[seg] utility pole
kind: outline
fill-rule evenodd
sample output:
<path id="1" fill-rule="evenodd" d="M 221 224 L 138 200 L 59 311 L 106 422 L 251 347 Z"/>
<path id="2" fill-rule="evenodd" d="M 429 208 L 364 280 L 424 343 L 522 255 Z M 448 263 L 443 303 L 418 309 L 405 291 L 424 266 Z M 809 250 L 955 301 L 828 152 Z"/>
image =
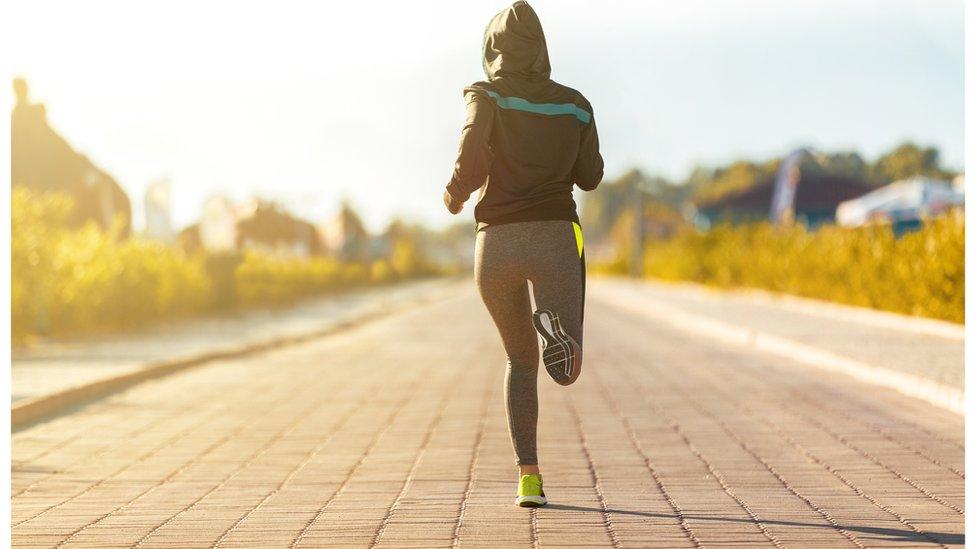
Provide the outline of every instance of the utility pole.
<path id="1" fill-rule="evenodd" d="M 642 176 L 632 187 L 632 193 L 631 202 L 633 210 L 633 230 L 629 269 L 631 277 L 639 278 L 643 276 L 643 270 L 645 241 L 644 206 L 644 181 Z"/>

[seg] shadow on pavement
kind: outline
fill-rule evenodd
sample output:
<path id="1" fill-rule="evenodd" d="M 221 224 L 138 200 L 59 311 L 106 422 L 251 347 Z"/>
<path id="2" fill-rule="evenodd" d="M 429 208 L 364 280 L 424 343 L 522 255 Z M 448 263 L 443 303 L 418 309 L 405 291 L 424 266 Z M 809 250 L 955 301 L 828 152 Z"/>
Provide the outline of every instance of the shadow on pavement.
<path id="1" fill-rule="evenodd" d="M 812 528 L 824 528 L 877 535 L 879 540 L 884 541 L 919 542 L 934 542 L 949 545 L 965 545 L 965 534 L 955 534 L 935 532 L 928 532 L 922 534 L 909 530 L 902 530 L 869 526 L 843 525 L 836 526 L 824 524 L 790 521 L 762 519 L 763 524 L 807 527 Z M 656 513 L 608 508 L 607 512 L 615 514 L 679 520 L 679 516 L 663 513 Z M 604 513 L 604 509 L 598 508 L 549 503 L 539 510 L 560 510 Z M 694 520 L 711 521 L 754 523 L 751 519 L 694 515 L 684 514 L 681 518 Z"/>

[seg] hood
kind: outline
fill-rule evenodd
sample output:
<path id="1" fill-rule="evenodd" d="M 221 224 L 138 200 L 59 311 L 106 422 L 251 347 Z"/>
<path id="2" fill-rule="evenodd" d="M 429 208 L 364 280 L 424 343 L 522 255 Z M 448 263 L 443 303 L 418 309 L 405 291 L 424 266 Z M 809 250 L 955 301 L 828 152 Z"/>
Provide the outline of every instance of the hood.
<path id="1" fill-rule="evenodd" d="M 485 72 L 489 80 L 502 76 L 520 77 L 530 79 L 548 79 L 551 71 L 545 38 L 539 18 L 531 6 L 523 0 L 519 0 L 494 16 L 486 29 L 483 52 L 483 63 Z"/>

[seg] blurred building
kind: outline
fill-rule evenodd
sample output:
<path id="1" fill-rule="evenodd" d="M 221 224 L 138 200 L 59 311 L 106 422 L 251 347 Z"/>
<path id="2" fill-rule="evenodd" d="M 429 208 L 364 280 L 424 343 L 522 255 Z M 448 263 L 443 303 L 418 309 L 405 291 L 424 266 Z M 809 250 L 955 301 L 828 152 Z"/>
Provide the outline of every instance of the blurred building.
<path id="1" fill-rule="evenodd" d="M 145 235 L 149 238 L 171 244 L 175 236 L 172 226 L 171 215 L 171 189 L 168 181 L 163 180 L 154 182 L 147 188 L 144 199 L 145 219 Z"/>
<path id="2" fill-rule="evenodd" d="M 131 204 L 127 195 L 113 178 L 92 163 L 88 158 L 74 150 L 67 141 L 51 128 L 47 120 L 44 104 L 30 103 L 27 82 L 22 79 L 15 79 L 13 85 L 16 97 L 16 103 L 11 116 L 11 181 L 13 186 L 23 186 L 33 191 L 64 193 L 72 198 L 74 206 L 68 222 L 76 226 L 92 220 L 104 229 L 109 229 L 118 219 L 122 236 L 127 237 L 131 230 Z"/>
<path id="3" fill-rule="evenodd" d="M 178 234 L 178 240 L 182 248 L 189 253 L 195 253 L 199 251 L 218 252 L 227 252 L 236 250 L 236 217 L 232 203 L 224 196 L 214 196 L 207 199 L 204 203 L 200 221 L 184 228 Z"/>
<path id="4" fill-rule="evenodd" d="M 319 229 L 322 238 L 330 253 L 342 261 L 350 261 L 357 262 L 368 261 L 373 255 L 373 243 L 361 219 L 348 203 L 344 202 L 337 215 L 322 225 Z"/>
<path id="5" fill-rule="evenodd" d="M 311 223 L 288 213 L 279 205 L 273 202 L 256 199 L 251 199 L 238 212 L 236 228 L 238 249 L 253 249 L 273 254 L 306 257 L 325 254 L 325 249 L 315 226 Z"/>
<path id="6" fill-rule="evenodd" d="M 870 182 L 845 175 L 833 174 L 812 167 L 810 163 L 804 163 L 795 168 L 794 217 L 796 221 L 810 227 L 833 222 L 837 207 L 841 202 L 861 196 L 876 188 Z M 775 188 L 776 176 L 772 175 L 761 180 L 756 185 L 730 192 L 720 197 L 702 199 L 695 203 L 696 213 L 696 222 L 707 227 L 722 222 L 730 222 L 734 224 L 763 221 L 769 218 Z"/>
<path id="7" fill-rule="evenodd" d="M 321 255 L 326 251 L 316 227 L 311 223 L 290 214 L 276 203 L 258 199 L 252 199 L 241 205 L 235 205 L 223 197 L 211 197 L 205 204 L 201 221 L 184 229 L 180 234 L 180 242 L 184 249 L 190 252 L 201 250 L 213 252 L 254 250 L 274 255 L 301 257 Z"/>
<path id="8" fill-rule="evenodd" d="M 372 239 L 371 249 L 374 257 L 398 258 L 403 250 L 397 247 L 407 244 L 410 248 L 416 262 L 426 267 L 433 268 L 441 272 L 450 273 L 469 272 L 474 265 L 474 247 L 476 235 L 468 222 L 457 223 L 440 230 L 431 230 L 420 224 L 405 223 L 401 220 L 395 220 L 388 225 L 385 231 Z"/>
<path id="9" fill-rule="evenodd" d="M 964 205 L 965 197 L 960 176 L 953 183 L 919 176 L 895 182 L 857 198 L 839 204 L 836 211 L 836 217 L 838 224 L 849 227 L 854 227 L 874 223 L 890 223 L 897 233 L 916 228 L 921 225 L 923 219 L 941 214 L 951 208 Z"/>

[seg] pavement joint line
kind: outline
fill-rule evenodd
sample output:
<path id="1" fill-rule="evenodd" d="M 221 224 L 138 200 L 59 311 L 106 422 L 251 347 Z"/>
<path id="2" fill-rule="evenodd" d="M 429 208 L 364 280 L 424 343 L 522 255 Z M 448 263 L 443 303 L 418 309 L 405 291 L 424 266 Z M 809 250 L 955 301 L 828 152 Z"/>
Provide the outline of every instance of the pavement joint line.
<path id="1" fill-rule="evenodd" d="M 599 391 L 608 403 L 611 411 L 623 426 L 631 444 L 643 461 L 657 488 L 674 513 L 679 526 L 687 538 L 695 547 L 700 548 L 705 547 L 695 535 L 687 521 L 682 510 L 677 504 L 662 481 L 652 461 L 643 448 L 629 420 L 621 410 L 617 401 L 613 399 L 600 373 L 596 373 L 596 377 Z"/>
<path id="2" fill-rule="evenodd" d="M 84 461 L 97 459 L 117 446 L 120 441 L 110 441 L 90 454 L 76 459 L 62 469 L 67 470 L 75 466 Z M 32 490 L 45 481 L 60 474 L 64 474 L 63 470 L 51 471 L 45 476 L 34 481 L 29 485 L 12 494 L 11 499 L 18 497 Z M 137 436 L 165 422 L 174 419 L 171 417 L 160 416 L 146 423 L 127 435 L 132 436 Z M 61 448 L 82 437 L 80 435 L 67 438 L 61 443 L 55 445 L 30 460 L 33 461 L 41 458 L 60 448 Z"/>
<path id="3" fill-rule="evenodd" d="M 452 538 L 452 547 L 457 548 L 460 543 L 460 533 L 468 501 L 473 490 L 476 470 L 479 462 L 480 453 L 483 445 L 485 432 L 489 415 L 490 405 L 496 394 L 495 388 L 498 384 L 489 384 L 483 400 L 482 409 L 478 425 L 478 429 L 472 451 L 472 456 L 469 464 L 467 480 L 465 491 L 459 504 L 457 513 L 458 515 Z"/>
<path id="4" fill-rule="evenodd" d="M 889 439 L 895 441 L 904 448 L 920 454 L 918 450 L 906 443 L 900 441 L 888 433 L 880 426 L 867 420 L 852 416 L 831 406 L 827 405 L 828 399 L 815 403 L 804 393 L 797 395 L 799 399 L 807 402 L 814 406 L 863 425 Z M 908 420 L 897 418 L 891 418 L 900 425 L 921 432 L 935 440 L 965 452 L 965 446 L 942 435 L 922 425 Z M 847 399 L 844 395 L 838 393 L 835 387 L 822 386 L 822 388 L 828 390 L 832 395 L 842 399 Z M 862 404 L 860 409 L 875 413 L 879 411 Z M 946 466 L 958 475 L 964 477 L 962 472 Z"/>
<path id="5" fill-rule="evenodd" d="M 456 393 L 452 390 L 446 392 L 439 403 L 435 416 L 428 425 L 413 463 L 405 478 L 400 490 L 393 502 L 389 506 L 381 522 L 376 529 L 369 545 L 370 548 L 376 547 L 380 542 L 381 538 L 398 506 L 411 485 L 417 470 L 422 462 L 434 432 L 440 425 L 443 419 L 445 411 L 451 399 Z M 459 368 L 456 374 L 451 379 L 447 387 L 456 387 L 460 379 L 464 378 L 465 369 Z"/>
<path id="6" fill-rule="evenodd" d="M 611 513 L 604 494 L 600 477 L 592 457 L 579 412 L 573 399 L 568 391 L 564 391 L 564 398 L 570 410 L 577 432 L 579 442 L 587 463 L 588 469 L 593 485 L 593 490 L 599 501 L 601 507 L 605 532 L 614 548 L 621 548 L 622 545 L 614 529 Z"/>
<path id="7" fill-rule="evenodd" d="M 82 384 L 52 393 L 18 401 L 11 406 L 11 426 L 15 431 L 50 418 L 73 407 L 91 402 L 143 382 L 176 373 L 186 369 L 203 365 L 216 361 L 234 359 L 311 341 L 336 334 L 393 314 L 410 306 L 416 306 L 437 300 L 458 286 L 450 283 L 443 287 L 433 289 L 422 295 L 377 311 L 372 311 L 338 322 L 333 325 L 299 334 L 269 338 L 265 340 L 158 361 L 151 361 L 136 370 Z"/>
<path id="8" fill-rule="evenodd" d="M 250 416 L 229 434 L 214 442 L 206 448 L 198 455 L 189 459 L 158 482 L 132 499 L 94 521 L 87 524 L 75 532 L 67 539 L 61 542 L 61 546 L 68 541 L 78 533 L 127 508 L 137 501 L 150 494 L 154 491 L 165 485 L 200 459 L 236 436 L 252 425 L 254 420 L 261 415 L 260 411 Z M 278 404 L 294 398 L 293 394 L 289 393 L 274 401 L 266 410 L 274 409 Z M 343 389 L 349 386 L 345 385 Z"/>
<path id="9" fill-rule="evenodd" d="M 703 464 L 725 493 L 747 513 L 759 531 L 775 546 L 781 549 L 786 547 L 770 531 L 764 521 L 735 491 L 729 483 L 722 472 L 718 470 L 715 466 L 698 448 L 691 440 L 679 422 L 671 416 L 666 414 L 660 407 L 653 405 L 658 412 L 665 420 L 669 427 L 684 443 L 689 451 Z"/>
<path id="10" fill-rule="evenodd" d="M 317 522 L 325 511 L 344 491 L 350 483 L 352 478 L 392 426 L 393 422 L 405 407 L 408 402 L 418 393 L 423 385 L 419 378 L 412 385 L 410 389 L 397 403 L 384 422 L 384 427 L 375 432 L 373 437 L 356 462 L 347 472 L 342 482 L 330 496 L 319 508 L 316 513 L 289 544 L 292 548 L 297 547 L 303 542 L 308 533 Z M 425 374 L 430 372 L 433 367 L 429 367 L 425 370 Z M 421 376 L 422 380 L 427 376 Z"/>
<path id="11" fill-rule="evenodd" d="M 274 408 L 281 403 L 291 399 L 293 395 L 289 393 L 273 401 L 267 408 L 263 408 L 250 415 L 237 427 L 232 431 L 209 445 L 199 454 L 190 458 L 155 484 L 116 508 L 93 521 L 86 524 L 76 530 L 58 544 L 59 547 L 67 543 L 79 533 L 97 524 L 118 512 L 127 508 L 137 501 L 150 494 L 170 481 L 188 468 L 200 458 L 207 455 L 214 450 L 235 437 L 249 427 L 261 416 L 263 412 Z M 204 420 L 193 425 L 203 424 L 212 417 L 220 414 L 225 409 L 219 409 L 208 415 Z"/>
<path id="12" fill-rule="evenodd" d="M 112 424 L 113 420 L 103 420 L 103 421 L 87 425 L 83 424 L 74 426 L 75 430 L 73 434 L 67 437 L 29 457 L 22 460 L 24 462 L 32 462 L 46 457 L 52 453 L 65 447 L 77 441 L 86 439 L 91 430 L 100 428 L 107 424 Z M 160 419 L 154 421 L 149 421 L 143 427 L 157 423 Z M 139 430 L 138 428 L 129 433 L 132 434 Z M 12 458 L 12 464 L 16 462 Z"/>
<path id="13" fill-rule="evenodd" d="M 125 442 L 113 440 L 98 448 L 90 454 L 76 459 L 64 469 L 71 468 L 83 461 L 96 459 L 111 451 L 117 446 Z M 166 422 L 175 419 L 171 416 L 159 416 L 147 422 L 126 434 L 130 437 L 138 436 Z M 31 457 L 29 461 L 33 461 L 49 455 L 50 453 L 66 446 L 72 442 L 81 438 L 85 438 L 87 431 L 72 436 L 48 448 L 36 455 Z M 62 471 L 54 471 L 42 478 L 38 479 L 11 496 L 12 499 L 26 493 L 44 481 L 62 473 Z M 206 399 L 200 397 L 201 401 Z"/>
<path id="14" fill-rule="evenodd" d="M 965 473 L 953 466 L 945 463 L 923 450 L 919 449 L 897 437 L 892 435 L 884 429 L 876 424 L 852 416 L 844 412 L 834 408 L 821 406 L 820 408 L 855 423 L 865 426 L 885 439 L 894 443 L 904 449 L 908 450 L 938 466 L 947 470 L 965 480 Z M 807 394 L 798 394 L 797 397 L 811 406 L 817 407 Z"/>
<path id="15" fill-rule="evenodd" d="M 163 442 L 155 446 L 149 451 L 142 454 L 136 459 L 124 465 L 107 476 L 97 480 L 95 483 L 89 485 L 79 492 L 47 508 L 33 516 L 16 523 L 12 523 L 12 528 L 17 527 L 34 520 L 51 511 L 75 500 L 101 485 L 106 481 L 111 479 L 136 464 L 148 459 L 163 449 L 169 447 L 186 434 L 195 430 L 198 426 L 203 424 L 213 416 L 218 415 L 223 409 L 217 409 L 207 415 L 202 419 L 168 438 Z"/>
<path id="16" fill-rule="evenodd" d="M 832 438 L 885 470 L 890 474 L 902 481 L 930 499 L 954 511 L 958 514 L 964 515 L 964 511 L 957 506 L 934 494 L 903 473 L 883 462 L 876 456 L 858 446 L 842 435 L 840 435 L 810 414 L 802 414 L 785 405 L 782 401 L 777 401 L 778 407 L 786 413 L 790 414 L 802 421 L 812 424 Z M 941 464 L 932 463 L 936 466 Z"/>
<path id="17" fill-rule="evenodd" d="M 446 395 L 439 404 L 438 410 L 435 417 L 427 429 L 422 440 L 420 447 L 397 495 L 388 508 L 383 518 L 375 531 L 369 546 L 371 548 L 376 547 L 379 543 L 393 515 L 397 509 L 404 496 L 412 484 L 415 475 L 426 454 L 428 446 L 434 431 L 440 424 L 443 417 L 443 413 L 447 405 L 449 399 Z"/>
<path id="18" fill-rule="evenodd" d="M 854 545 L 862 548 L 867 547 L 856 535 L 842 526 L 824 509 L 802 494 L 785 479 L 772 465 L 750 447 L 733 431 L 728 430 L 717 418 L 700 408 L 696 402 L 692 404 L 698 412 L 719 423 L 726 435 L 766 469 L 785 489 L 822 517 L 836 531 L 845 537 Z M 643 400 L 652 405 L 655 409 L 660 410 L 647 396 L 643 391 L 641 391 Z M 693 402 L 685 391 L 678 389 L 684 399 L 689 402 Z M 627 376 L 634 380 L 634 376 L 628 372 Z"/>
<path id="19" fill-rule="evenodd" d="M 877 499 L 869 495 L 834 468 L 813 454 L 780 428 L 765 420 L 763 421 L 769 425 L 792 446 L 807 458 L 812 460 L 848 486 L 854 493 L 870 502 L 879 509 L 891 515 L 897 520 L 917 534 L 942 547 L 947 547 L 929 533 L 918 528 L 904 517 L 889 507 L 880 503 Z M 728 432 L 728 426 L 723 422 L 719 420 L 722 428 Z M 740 445 L 746 448 L 745 443 L 740 441 Z M 746 451 L 754 452 L 750 448 Z"/>
<path id="20" fill-rule="evenodd" d="M 764 423 L 775 431 L 782 438 L 808 459 L 816 463 L 850 488 L 854 493 L 870 502 L 877 508 L 892 516 L 902 524 L 917 534 L 942 547 L 947 547 L 928 532 L 921 530 L 900 514 L 868 494 L 830 465 L 809 451 L 781 428 L 763 415 L 758 415 L 748 406 L 738 401 L 730 399 L 737 407 L 750 413 L 750 417 L 760 417 Z M 701 413 L 716 422 L 725 433 L 758 461 L 786 487 L 798 497 L 807 502 L 813 508 L 819 512 L 819 507 L 806 497 L 801 495 L 787 482 L 785 478 L 752 448 L 724 421 L 718 417 L 714 413 L 704 409 L 698 401 L 694 400 L 682 386 L 676 383 L 675 387 L 685 400 Z M 722 389 L 712 379 L 705 380 L 713 388 L 729 397 L 728 392 Z M 860 540 L 852 541 L 861 547 L 865 547 Z"/>
<path id="21" fill-rule="evenodd" d="M 328 498 L 333 499 L 301 543 L 302 547 L 367 546 L 387 513 L 390 517 L 378 547 L 531 547 L 534 535 L 540 546 L 611 546 L 583 444 L 589 453 L 621 546 L 696 547 L 681 526 L 683 518 L 703 546 L 771 546 L 751 518 L 715 481 L 717 472 L 784 546 L 857 547 L 841 528 L 868 546 L 962 546 L 965 542 L 964 517 L 930 499 L 803 417 L 809 416 L 961 509 L 963 479 L 885 438 L 847 413 L 964 472 L 963 417 L 899 393 L 680 330 L 598 300 L 590 312 L 592 376 L 569 388 L 541 385 L 543 461 L 552 461 L 561 502 L 539 509 L 534 533 L 531 510 L 511 506 L 508 469 L 513 469 L 503 407 L 494 406 L 503 389 L 504 353 L 473 287 L 432 303 L 327 339 L 204 367 L 146 383 L 13 435 L 17 489 L 57 469 L 65 470 L 11 504 L 19 521 L 84 489 L 219 408 L 206 425 L 84 495 L 13 531 L 14 546 L 53 546 L 81 526 L 111 512 L 110 517 L 82 531 L 63 546 L 126 547 L 204 494 L 323 394 L 340 391 L 219 488 L 147 540 L 145 547 L 211 547 L 231 527 L 220 548 L 288 546 Z M 910 353 L 915 340 L 957 354 L 959 345 L 852 325 L 820 334 L 817 318 L 796 318 L 803 326 L 791 327 L 751 314 L 760 307 L 730 307 L 654 294 L 686 311 L 757 327 L 872 363 L 889 365 L 873 357 L 890 357 L 901 370 L 929 376 L 923 365 L 884 347 L 891 340 Z M 248 422 L 251 414 L 264 414 L 234 439 L 196 461 L 168 483 L 120 511 L 113 511 L 159 482 L 223 436 Z M 301 464 L 367 391 L 378 392 L 305 466 Z M 34 462 L 33 457 L 80 432 L 89 435 Z M 364 450 L 395 411 L 392 426 L 364 458 Z M 438 427 L 430 429 L 447 390 L 453 391 Z M 65 467 L 117 440 L 105 456 Z M 311 317 L 275 330 L 317 327 L 318 318 Z M 407 488 L 403 488 L 427 435 L 432 436 Z M 661 479 L 680 510 L 678 514 L 655 485 Z M 161 416 L 173 418 L 134 437 L 130 436 Z M 689 441 L 680 438 L 659 410 L 669 414 Z M 466 372 L 457 387 L 447 387 L 459 369 Z M 639 307 L 654 303 L 620 292 Z M 705 467 L 688 446 L 705 456 L 714 469 Z M 840 524 L 831 524 L 803 496 Z M 782 313 L 774 316 L 785 322 L 801 315 Z M 284 489 L 260 504 L 285 479 Z M 413 390 L 413 396 L 396 412 L 400 400 Z M 286 393 L 295 396 L 268 409 Z"/>
<path id="22" fill-rule="evenodd" d="M 295 419 L 279 430 L 232 470 L 228 473 L 215 485 L 188 505 L 156 526 L 148 533 L 143 536 L 133 547 L 141 547 L 157 532 L 172 522 L 178 517 L 196 507 L 202 500 L 222 487 L 231 479 L 257 458 L 261 456 L 279 440 L 294 430 L 302 420 L 329 401 L 332 395 L 326 395 L 319 399 L 313 400 L 312 404 L 302 408 L 302 412 L 296 415 Z M 212 445 L 206 452 L 191 459 L 189 463 L 193 463 L 203 455 L 207 454 L 235 436 L 244 429 L 243 425 L 237 431 L 226 436 L 217 444 Z M 309 383 L 305 388 L 305 392 L 311 392 L 315 387 Z M 295 395 L 288 395 L 284 398 L 295 401 Z M 164 482 L 168 482 L 175 475 L 170 475 Z M 272 405 L 269 409 L 275 409 Z"/>
<path id="23" fill-rule="evenodd" d="M 833 438 L 859 454 L 863 457 L 883 468 L 921 493 L 931 499 L 963 516 L 965 512 L 957 506 L 934 494 L 930 491 L 922 486 L 916 481 L 887 464 L 883 462 L 876 456 L 863 449 L 851 442 L 846 437 L 839 435 L 821 422 L 810 418 L 804 418 L 809 422 L 817 426 Z"/>
<path id="24" fill-rule="evenodd" d="M 212 546 L 214 548 L 219 547 L 223 541 L 260 508 L 272 497 L 283 489 L 297 473 L 303 469 L 326 445 L 334 439 L 336 434 L 343 429 L 350 419 L 367 404 L 377 389 L 383 386 L 384 382 L 373 383 L 369 390 L 365 391 L 363 396 L 347 410 L 336 424 L 331 427 L 324 438 L 320 440 L 288 474 L 274 489 L 264 496 L 262 500 L 222 533 Z"/>
<path id="25" fill-rule="evenodd" d="M 862 548 L 867 547 L 854 534 L 839 524 L 828 512 L 817 505 L 809 498 L 801 494 L 769 463 L 749 447 L 715 415 L 703 409 L 679 384 L 674 384 L 675 390 L 681 394 L 682 398 L 701 414 L 719 425 L 732 442 L 738 445 L 760 464 L 789 492 L 796 497 L 824 519 L 829 526 L 849 540 L 854 545 Z M 630 369 L 621 368 L 621 372 L 628 377 L 644 402 L 649 405 L 660 415 L 665 418 L 671 429 L 678 433 L 690 448 L 691 443 L 687 436 L 682 433 L 677 422 L 666 413 L 647 393 L 646 387 Z M 625 364 L 640 364 L 640 361 L 632 360 L 628 357 L 622 357 Z M 658 367 L 653 370 L 660 372 Z"/>
<path id="26" fill-rule="evenodd" d="M 538 526 L 538 508 L 529 508 L 530 538 L 533 549 L 540 549 L 540 536 Z"/>
<path id="27" fill-rule="evenodd" d="M 754 329 L 737 326 L 727 322 L 688 312 L 661 302 L 649 296 L 642 295 L 643 299 L 655 302 L 653 307 L 642 307 L 618 294 L 610 293 L 610 295 L 600 294 L 597 299 L 602 299 L 610 305 L 649 317 L 683 331 L 712 338 L 725 344 L 752 349 L 791 360 L 795 363 L 828 371 L 842 373 L 866 383 L 891 389 L 960 415 L 964 415 L 964 391 L 919 376 L 872 365 L 792 340 Z"/>
<path id="28" fill-rule="evenodd" d="M 703 410 L 682 389 L 678 388 L 683 398 L 702 414 L 719 424 L 727 436 L 764 467 L 785 489 L 804 503 L 812 510 L 818 514 L 836 531 L 845 537 L 854 545 L 863 549 L 867 546 L 853 533 L 842 526 L 831 516 L 829 512 L 819 506 L 806 496 L 800 493 L 767 461 L 749 447 L 733 432 L 727 429 L 724 424 L 713 415 Z M 637 387 L 642 399 L 660 413 L 663 411 L 648 396 L 645 389 L 631 372 L 625 370 L 625 373 Z"/>
<path id="29" fill-rule="evenodd" d="M 658 405 L 648 398 L 644 392 L 638 389 L 638 393 L 652 407 L 668 426 L 682 441 L 690 452 L 700 461 L 730 499 L 734 501 L 750 518 L 759 531 L 776 547 L 782 549 L 786 546 L 771 533 L 767 525 L 740 496 L 736 494 L 722 472 L 717 469 L 714 465 L 697 447 L 690 439 L 678 421 Z M 636 387 L 642 387 L 631 373 L 625 371 L 625 375 L 631 378 Z"/>
<path id="30" fill-rule="evenodd" d="M 859 454 L 864 458 L 883 468 L 889 473 L 910 486 L 930 499 L 954 511 L 958 514 L 964 515 L 964 511 L 957 506 L 934 494 L 903 473 L 883 462 L 876 456 L 858 446 L 842 435 L 838 434 L 824 423 L 816 419 L 814 414 L 801 414 L 781 401 L 776 401 L 780 409 L 802 421 L 812 424 L 838 442 Z M 765 384 L 766 380 L 761 376 L 755 376 L 756 380 Z M 929 459 L 931 463 L 940 467 L 945 467 L 935 460 Z M 950 470 L 958 476 L 963 476 L 959 471 Z M 913 452 L 926 459 L 925 455 L 913 450 Z M 810 402 L 808 398 L 801 397 L 805 402 Z M 747 406 L 742 409 L 751 410 Z"/>

